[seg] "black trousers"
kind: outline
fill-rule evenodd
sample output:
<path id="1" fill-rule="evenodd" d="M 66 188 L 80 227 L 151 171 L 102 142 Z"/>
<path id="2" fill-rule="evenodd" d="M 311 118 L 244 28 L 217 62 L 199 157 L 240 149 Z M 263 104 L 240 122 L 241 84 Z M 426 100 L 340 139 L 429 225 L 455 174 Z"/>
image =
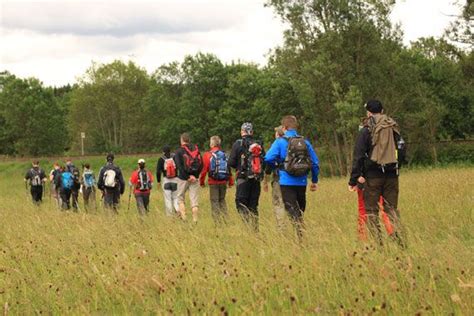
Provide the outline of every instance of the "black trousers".
<path id="1" fill-rule="evenodd" d="M 119 188 L 104 188 L 104 207 L 109 209 L 113 209 L 114 213 L 118 213 L 118 207 L 120 196 L 120 192 Z"/>
<path id="2" fill-rule="evenodd" d="M 401 232 L 400 215 L 398 209 L 398 204 L 399 184 L 398 177 L 384 177 L 382 178 L 367 178 L 364 188 L 364 199 L 367 216 L 368 227 L 371 235 L 375 237 L 379 243 L 382 243 L 381 228 L 379 218 L 379 207 L 378 203 L 381 195 L 383 198 L 383 203 L 384 211 L 388 216 L 390 221 L 394 228 L 394 232 L 391 236 L 403 247 L 407 247 L 401 237 Z"/>
<path id="3" fill-rule="evenodd" d="M 70 200 L 72 192 L 72 190 L 68 189 L 61 188 L 60 191 L 61 204 L 61 208 L 64 210 L 66 210 L 70 209 Z"/>
<path id="4" fill-rule="evenodd" d="M 239 213 L 247 223 L 249 223 L 258 232 L 258 203 L 260 195 L 261 190 L 260 181 L 253 179 L 246 180 L 244 179 L 237 179 L 236 201 L 236 207 Z"/>
<path id="5" fill-rule="evenodd" d="M 30 190 L 33 202 L 36 204 L 38 204 L 42 201 L 43 191 L 43 186 L 39 185 L 41 186 L 31 186 Z"/>
<path id="6" fill-rule="evenodd" d="M 301 239 L 303 235 L 304 225 L 303 220 L 303 216 L 306 206 L 306 186 L 294 186 L 280 185 L 282 197 L 283 202 L 286 210 L 291 220 L 295 227 L 299 239 Z"/>

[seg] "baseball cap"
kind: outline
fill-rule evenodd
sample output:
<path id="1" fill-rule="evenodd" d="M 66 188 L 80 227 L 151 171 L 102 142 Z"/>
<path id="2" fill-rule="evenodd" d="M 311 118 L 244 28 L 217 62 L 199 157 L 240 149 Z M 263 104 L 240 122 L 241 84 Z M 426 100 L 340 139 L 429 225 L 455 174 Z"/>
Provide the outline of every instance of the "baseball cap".
<path id="1" fill-rule="evenodd" d="M 138 164 L 145 164 L 145 160 L 143 159 L 139 159 L 138 162 Z"/>

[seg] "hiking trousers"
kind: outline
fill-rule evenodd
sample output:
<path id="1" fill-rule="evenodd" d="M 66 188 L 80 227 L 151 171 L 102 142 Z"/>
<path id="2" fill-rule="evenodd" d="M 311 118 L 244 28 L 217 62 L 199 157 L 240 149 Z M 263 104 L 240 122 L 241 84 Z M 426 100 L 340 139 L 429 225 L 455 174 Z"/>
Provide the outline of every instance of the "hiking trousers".
<path id="1" fill-rule="evenodd" d="M 179 210 L 178 199 L 177 194 L 178 196 L 177 183 L 176 178 L 168 178 L 165 177 L 162 183 L 162 187 L 165 205 L 165 211 L 167 216 L 172 216 L 176 215 Z"/>
<path id="2" fill-rule="evenodd" d="M 219 224 L 226 221 L 225 220 L 228 214 L 227 213 L 227 207 L 225 198 L 226 196 L 227 184 L 210 184 L 209 187 L 211 207 L 212 216 L 214 220 L 215 224 Z"/>
<path id="3" fill-rule="evenodd" d="M 90 203 L 94 207 L 96 207 L 96 191 L 95 187 L 86 187 L 84 186 L 82 190 L 83 197 L 84 201 L 84 206 L 87 211 L 88 208 Z"/>
<path id="4" fill-rule="evenodd" d="M 33 203 L 38 204 L 42 202 L 43 190 L 43 186 L 39 185 L 41 186 L 31 186 L 30 191 L 32 197 Z"/>
<path id="5" fill-rule="evenodd" d="M 272 203 L 276 220 L 278 229 L 282 229 L 284 227 L 285 213 L 284 203 L 283 203 L 281 190 L 280 185 L 278 181 L 272 181 L 271 186 L 272 184 Z"/>
<path id="6" fill-rule="evenodd" d="M 78 201 L 79 199 L 79 188 L 74 188 L 71 190 L 72 204 L 73 209 L 76 213 L 78 211 L 79 205 Z"/>
<path id="7" fill-rule="evenodd" d="M 61 188 L 60 190 L 61 208 L 64 210 L 69 210 L 70 208 L 70 201 L 71 197 L 72 191 L 73 190 Z"/>
<path id="8" fill-rule="evenodd" d="M 251 225 L 255 231 L 258 231 L 258 205 L 261 189 L 260 181 L 253 179 L 238 179 L 237 182 L 236 197 L 235 201 L 237 210 L 242 217 L 244 221 Z"/>
<path id="9" fill-rule="evenodd" d="M 365 207 L 367 215 L 367 220 L 369 231 L 374 238 L 382 245 L 381 228 L 379 218 L 379 205 L 378 203 L 381 196 L 383 200 L 383 208 L 393 228 L 392 238 L 396 239 L 400 246 L 406 247 L 401 239 L 401 232 L 400 215 L 398 209 L 399 182 L 398 177 L 385 177 L 381 178 L 367 178 L 365 184 L 364 197 Z"/>
<path id="10" fill-rule="evenodd" d="M 104 192 L 103 190 L 104 195 L 103 200 L 104 198 L 104 207 L 108 209 L 113 209 L 115 213 L 118 213 L 118 207 L 120 196 L 120 192 L 119 188 L 104 188 Z"/>
<path id="11" fill-rule="evenodd" d="M 280 185 L 282 197 L 283 202 L 286 210 L 295 228 L 298 237 L 301 241 L 303 235 L 304 225 L 303 220 L 303 216 L 306 206 L 306 186 L 292 186 Z"/>
<path id="12" fill-rule="evenodd" d="M 150 194 L 142 193 L 135 193 L 135 196 L 137 207 L 139 214 L 140 215 L 142 216 L 148 213 L 149 212 L 149 208 Z"/>

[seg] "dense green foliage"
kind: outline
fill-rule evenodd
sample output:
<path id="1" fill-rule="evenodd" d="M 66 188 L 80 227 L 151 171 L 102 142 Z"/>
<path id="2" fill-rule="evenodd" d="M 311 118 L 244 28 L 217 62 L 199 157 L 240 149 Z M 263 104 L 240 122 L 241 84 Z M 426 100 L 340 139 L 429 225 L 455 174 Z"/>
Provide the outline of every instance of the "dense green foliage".
<path id="1" fill-rule="evenodd" d="M 176 146 L 182 132 L 190 132 L 194 141 L 203 146 L 213 134 L 221 135 L 227 148 L 239 135 L 239 125 L 246 120 L 254 123 L 257 135 L 269 143 L 281 116 L 294 113 L 300 120 L 300 132 L 311 139 L 320 154 L 323 165 L 332 174 L 345 174 L 350 165 L 353 144 L 360 120 L 364 115 L 363 102 L 370 98 L 379 98 L 384 104 L 387 112 L 399 122 L 405 139 L 410 143 L 409 154 L 410 163 L 434 163 L 474 158 L 472 142 L 453 153 L 442 151 L 438 142 L 474 138 L 474 55 L 472 48 L 461 50 L 445 39 L 423 38 L 407 47 L 402 44 L 400 31 L 389 22 L 389 15 L 395 1 L 383 0 L 308 1 L 270 0 L 266 3 L 289 25 L 283 46 L 275 48 L 265 66 L 240 63 L 224 64 L 214 55 L 201 53 L 160 67 L 151 74 L 132 62 L 115 61 L 109 64 L 93 64 L 74 86 L 54 90 L 44 87 L 35 79 L 21 80 L 7 73 L 1 78 L 0 111 L 0 154 L 29 155 L 43 155 L 63 152 L 71 154 L 80 152 L 80 132 L 86 132 L 85 146 L 87 153 L 101 153 L 111 150 L 122 153 L 158 151 L 165 144 Z"/>

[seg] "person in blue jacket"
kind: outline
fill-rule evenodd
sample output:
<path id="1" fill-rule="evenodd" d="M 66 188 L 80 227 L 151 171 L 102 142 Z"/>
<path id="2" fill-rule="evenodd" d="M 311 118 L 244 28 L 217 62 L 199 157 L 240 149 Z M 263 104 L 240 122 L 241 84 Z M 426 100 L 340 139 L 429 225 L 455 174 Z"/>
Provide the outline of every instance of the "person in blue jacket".
<path id="1" fill-rule="evenodd" d="M 280 177 L 279 181 L 281 189 L 282 197 L 286 210 L 295 227 L 299 239 L 301 240 L 304 227 L 303 216 L 306 206 L 306 190 L 309 172 L 311 172 L 311 180 L 310 191 L 316 191 L 318 187 L 319 161 L 317 156 L 310 142 L 297 133 L 298 122 L 295 116 L 286 116 L 280 121 L 284 131 L 284 136 L 275 140 L 265 157 L 265 164 L 272 166 L 278 166 L 280 169 Z"/>

